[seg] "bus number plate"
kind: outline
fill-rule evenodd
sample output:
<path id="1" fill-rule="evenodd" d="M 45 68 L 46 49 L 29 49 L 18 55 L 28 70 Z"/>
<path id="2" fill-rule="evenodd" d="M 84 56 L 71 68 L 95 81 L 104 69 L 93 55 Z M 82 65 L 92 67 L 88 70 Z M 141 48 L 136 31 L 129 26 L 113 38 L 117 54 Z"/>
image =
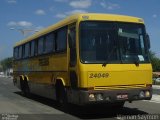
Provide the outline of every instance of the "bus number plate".
<path id="1" fill-rule="evenodd" d="M 92 78 L 108 78 L 109 77 L 109 73 L 89 73 L 89 76 L 87 77 Z"/>

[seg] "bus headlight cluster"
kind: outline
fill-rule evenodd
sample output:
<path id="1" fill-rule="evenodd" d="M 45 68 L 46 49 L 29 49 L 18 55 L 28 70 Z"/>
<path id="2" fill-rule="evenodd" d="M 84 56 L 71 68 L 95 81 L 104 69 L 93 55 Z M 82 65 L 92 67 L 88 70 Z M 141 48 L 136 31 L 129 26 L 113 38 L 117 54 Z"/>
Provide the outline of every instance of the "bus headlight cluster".
<path id="1" fill-rule="evenodd" d="M 139 97 L 142 98 L 146 97 L 150 97 L 150 92 L 148 91 L 142 91 L 139 93 Z"/>
<path id="2" fill-rule="evenodd" d="M 98 101 L 102 101 L 104 99 L 102 95 L 103 94 L 97 94 L 96 97 L 97 102 Z"/>
<path id="3" fill-rule="evenodd" d="M 104 98 L 102 94 L 100 93 L 96 94 L 89 94 L 89 101 L 100 101 L 104 100 Z"/>
<path id="4" fill-rule="evenodd" d="M 95 100 L 95 95 L 93 94 L 89 94 L 89 101 L 95 101 L 96 99 Z"/>
<path id="5" fill-rule="evenodd" d="M 145 91 L 145 95 L 146 97 L 150 97 L 150 92 L 149 91 Z"/>
<path id="6" fill-rule="evenodd" d="M 144 90 L 143 92 L 142 90 L 139 94 L 140 99 L 141 98 L 144 98 L 145 96 Z"/>

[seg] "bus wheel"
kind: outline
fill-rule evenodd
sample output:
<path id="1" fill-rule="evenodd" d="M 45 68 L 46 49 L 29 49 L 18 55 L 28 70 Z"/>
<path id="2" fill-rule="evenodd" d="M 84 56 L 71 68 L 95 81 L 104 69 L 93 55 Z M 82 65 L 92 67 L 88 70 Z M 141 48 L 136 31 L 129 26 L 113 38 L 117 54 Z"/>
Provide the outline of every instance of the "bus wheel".
<path id="1" fill-rule="evenodd" d="M 20 81 L 21 94 L 24 95 L 24 82 L 21 78 Z"/>
<path id="2" fill-rule="evenodd" d="M 24 94 L 26 97 L 30 97 L 30 89 L 28 83 L 28 81 L 26 80 L 24 80 Z"/>
<path id="3" fill-rule="evenodd" d="M 67 105 L 67 97 L 66 90 L 61 81 L 57 81 L 56 86 L 56 99 L 58 103 L 61 107 L 66 109 Z"/>
<path id="4" fill-rule="evenodd" d="M 20 80 L 21 90 L 21 94 L 27 97 L 31 96 L 30 95 L 30 91 L 28 83 L 26 79 L 24 80 Z"/>

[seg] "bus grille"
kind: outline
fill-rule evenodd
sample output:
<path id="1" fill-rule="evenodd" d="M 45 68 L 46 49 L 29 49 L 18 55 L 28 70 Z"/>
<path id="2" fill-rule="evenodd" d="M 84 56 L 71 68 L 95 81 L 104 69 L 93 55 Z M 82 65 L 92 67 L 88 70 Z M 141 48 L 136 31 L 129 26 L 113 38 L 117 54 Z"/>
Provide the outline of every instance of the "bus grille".
<path id="1" fill-rule="evenodd" d="M 95 85 L 94 90 L 104 90 L 117 89 L 125 89 L 138 88 L 146 87 L 146 85 L 144 84 L 137 84 L 135 85 L 122 85 L 108 86 L 96 86 Z"/>

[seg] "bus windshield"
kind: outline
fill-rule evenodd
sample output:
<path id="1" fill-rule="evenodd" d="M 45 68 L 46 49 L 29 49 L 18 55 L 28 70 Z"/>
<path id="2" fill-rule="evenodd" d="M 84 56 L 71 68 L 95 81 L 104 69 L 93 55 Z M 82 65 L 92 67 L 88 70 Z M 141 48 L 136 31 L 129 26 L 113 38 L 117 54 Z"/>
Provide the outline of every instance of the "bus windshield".
<path id="1" fill-rule="evenodd" d="M 145 41 L 145 28 L 143 24 L 130 23 L 112 22 L 89 21 L 88 21 L 85 21 L 80 23 L 80 52 L 81 62 L 86 63 L 132 63 L 136 62 L 141 63 L 149 63 L 148 52 Z"/>

